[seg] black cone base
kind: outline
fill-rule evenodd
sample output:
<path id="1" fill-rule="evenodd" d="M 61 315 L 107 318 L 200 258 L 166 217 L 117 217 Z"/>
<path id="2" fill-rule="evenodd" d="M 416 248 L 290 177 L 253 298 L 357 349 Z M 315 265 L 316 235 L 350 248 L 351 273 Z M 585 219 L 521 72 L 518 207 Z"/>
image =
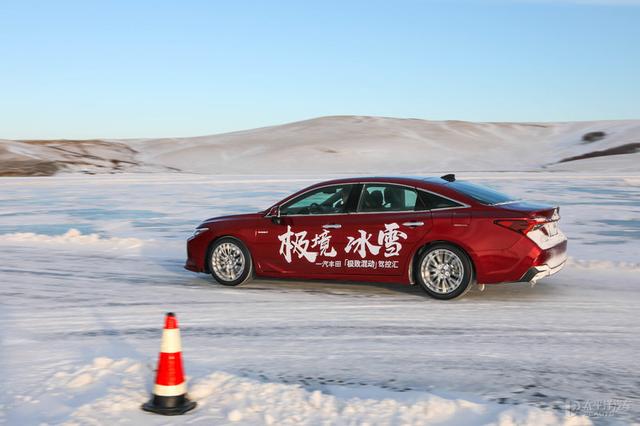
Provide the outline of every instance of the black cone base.
<path id="1" fill-rule="evenodd" d="M 181 415 L 191 410 L 196 407 L 196 401 L 190 401 L 184 394 L 177 396 L 163 396 L 153 395 L 150 401 L 142 405 L 143 410 L 163 415 Z"/>

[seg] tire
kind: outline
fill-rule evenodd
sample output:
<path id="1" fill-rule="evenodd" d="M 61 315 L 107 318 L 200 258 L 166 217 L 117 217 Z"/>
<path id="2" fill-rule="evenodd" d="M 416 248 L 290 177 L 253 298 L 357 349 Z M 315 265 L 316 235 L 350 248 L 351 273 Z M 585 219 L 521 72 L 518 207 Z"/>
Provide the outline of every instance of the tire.
<path id="1" fill-rule="evenodd" d="M 435 299 L 448 300 L 463 296 L 470 290 L 475 280 L 473 266 L 469 257 L 464 251 L 457 247 L 446 243 L 439 243 L 429 247 L 418 258 L 415 278 L 425 292 Z"/>
<path id="2" fill-rule="evenodd" d="M 240 240 L 232 237 L 223 237 L 214 241 L 208 253 L 207 260 L 209 269 L 213 277 L 218 283 L 228 286 L 236 286 L 245 283 L 253 278 L 253 266 L 250 252 Z"/>

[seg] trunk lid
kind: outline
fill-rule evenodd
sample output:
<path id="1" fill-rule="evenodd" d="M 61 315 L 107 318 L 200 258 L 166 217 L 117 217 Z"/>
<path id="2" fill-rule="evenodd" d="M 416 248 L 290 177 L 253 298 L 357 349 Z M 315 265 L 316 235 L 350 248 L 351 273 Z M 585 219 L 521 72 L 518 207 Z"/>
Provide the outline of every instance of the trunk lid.
<path id="1" fill-rule="evenodd" d="M 559 207 L 548 204 L 525 201 L 519 201 L 509 202 L 504 204 L 494 205 L 501 210 L 512 213 L 514 215 L 521 215 L 521 217 L 534 218 L 543 218 L 547 221 L 555 221 L 559 220 Z"/>
<path id="2" fill-rule="evenodd" d="M 524 201 L 516 201 L 494 206 L 499 210 L 498 215 L 505 218 L 506 220 L 500 219 L 496 220 L 496 224 L 506 227 L 521 233 L 537 243 L 541 247 L 546 246 L 551 239 L 561 238 L 562 234 L 559 229 L 558 222 L 560 220 L 559 207 L 547 204 Z"/>

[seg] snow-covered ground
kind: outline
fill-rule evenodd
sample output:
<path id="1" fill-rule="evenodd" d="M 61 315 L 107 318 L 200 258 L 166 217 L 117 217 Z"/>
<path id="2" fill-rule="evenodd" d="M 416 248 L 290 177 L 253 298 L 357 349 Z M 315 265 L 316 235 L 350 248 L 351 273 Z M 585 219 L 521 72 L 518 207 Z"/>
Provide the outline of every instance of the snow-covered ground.
<path id="1" fill-rule="evenodd" d="M 176 174 L 7 178 L 0 180 L 0 369 L 4 387 L 0 395 L 0 423 L 15 424 L 435 424 L 624 424 L 640 421 L 640 317 L 637 312 L 640 292 L 640 174 L 594 176 L 584 173 L 540 172 L 532 173 L 469 173 L 463 176 L 532 200 L 560 203 L 562 228 L 570 239 L 570 264 L 559 274 L 535 285 L 513 284 L 490 286 L 482 293 L 475 289 L 459 301 L 443 302 L 430 299 L 417 288 L 403 286 L 261 280 L 233 289 L 214 284 L 210 277 L 184 271 L 184 240 L 201 219 L 215 215 L 260 210 L 288 193 L 325 177 L 293 176 L 200 176 Z M 158 349 L 163 313 L 175 310 L 182 327 L 185 364 L 191 395 L 199 407 L 183 417 L 170 419 L 142 412 L 139 407 L 149 396 Z"/>

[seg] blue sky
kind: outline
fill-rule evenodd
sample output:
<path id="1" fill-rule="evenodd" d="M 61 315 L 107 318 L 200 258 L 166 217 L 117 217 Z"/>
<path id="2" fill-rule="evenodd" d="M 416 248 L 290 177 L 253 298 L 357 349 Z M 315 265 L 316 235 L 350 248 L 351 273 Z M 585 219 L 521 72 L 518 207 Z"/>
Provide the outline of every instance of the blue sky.
<path id="1" fill-rule="evenodd" d="M 245 129 L 321 116 L 347 114 L 483 121 L 553 121 L 640 118 L 640 1 L 446 0 L 402 1 L 119 1 L 53 1 L 5 0 L 0 3 L 0 138 L 67 138 L 189 136 Z"/>

